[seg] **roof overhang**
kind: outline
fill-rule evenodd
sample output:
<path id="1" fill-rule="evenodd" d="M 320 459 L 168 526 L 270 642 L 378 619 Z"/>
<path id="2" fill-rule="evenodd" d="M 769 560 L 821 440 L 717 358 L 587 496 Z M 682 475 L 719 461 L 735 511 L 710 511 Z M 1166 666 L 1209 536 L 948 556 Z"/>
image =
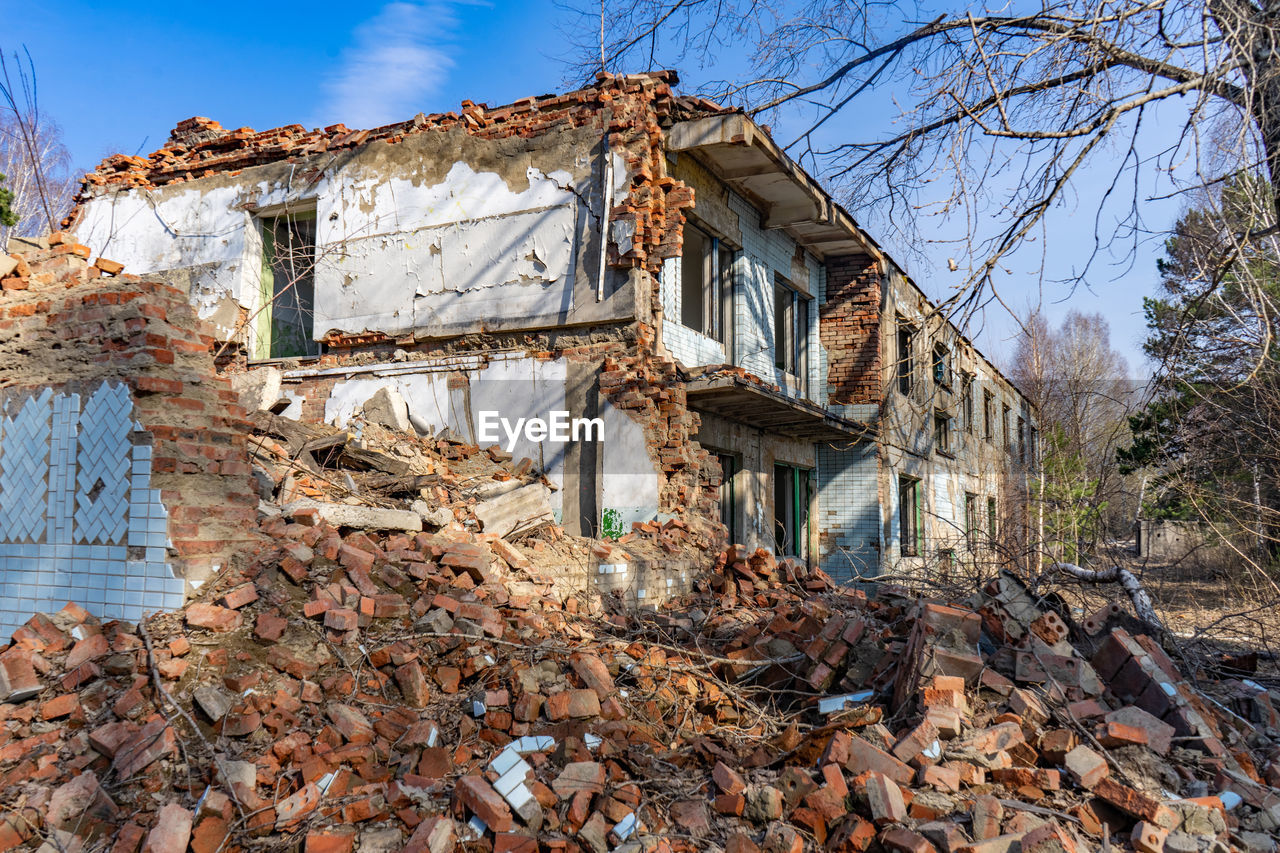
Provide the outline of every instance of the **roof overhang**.
<path id="1" fill-rule="evenodd" d="M 686 383 L 686 394 L 689 406 L 695 410 L 716 415 L 761 429 L 800 439 L 819 441 L 849 441 L 871 438 L 873 428 L 867 424 L 839 417 L 812 403 L 787 397 L 779 392 L 759 385 L 739 376 L 719 376 L 696 379 Z"/>
<path id="2" fill-rule="evenodd" d="M 753 202 L 763 213 L 761 226 L 766 229 L 781 229 L 819 258 L 864 253 L 883 260 L 883 251 L 832 198 L 770 138 L 767 132 L 742 113 L 727 113 L 677 123 L 667 130 L 666 149 L 671 152 L 687 152 L 695 157 L 719 178 Z"/>

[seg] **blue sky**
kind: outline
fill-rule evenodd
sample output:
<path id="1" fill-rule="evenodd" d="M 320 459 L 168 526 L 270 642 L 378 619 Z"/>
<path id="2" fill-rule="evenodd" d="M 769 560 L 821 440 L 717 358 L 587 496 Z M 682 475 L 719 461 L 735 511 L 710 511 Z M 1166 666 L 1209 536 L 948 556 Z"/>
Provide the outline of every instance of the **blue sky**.
<path id="1" fill-rule="evenodd" d="M 573 49 L 565 33 L 575 22 L 553 1 L 472 3 L 433 2 L 266 4 L 229 0 L 215 4 L 140 5 L 66 0 L 33 13 L 27 0 L 0 0 L 1 46 L 7 54 L 26 45 L 37 68 L 41 108 L 60 123 L 78 169 L 90 169 L 109 152 L 148 153 L 162 145 L 174 124 L 195 114 L 210 117 L 229 127 L 267 128 L 293 123 L 316 127 L 338 122 L 357 128 L 455 108 L 463 98 L 494 105 L 561 89 Z M 1073 199 L 1050 215 L 1046 235 L 1017 256 L 1000 294 L 1016 310 L 1038 301 L 1055 318 L 1072 308 L 1105 314 L 1112 326 L 1113 344 L 1129 359 L 1132 373 L 1146 373 L 1139 347 L 1143 332 L 1141 297 L 1152 292 L 1160 240 L 1145 240 L 1131 264 L 1101 265 L 1074 291 L 1051 280 L 1066 277 L 1092 244 L 1092 209 L 1102 189 L 1086 179 Z M 946 259 L 958 251 L 941 240 L 955 229 L 931 225 L 922 258 L 902 247 L 888 246 L 929 294 L 940 297 L 962 277 L 947 271 Z M 969 332 L 990 356 L 1005 353 L 1014 326 L 1002 309 L 992 307 Z M 1151 205 L 1148 226 L 1166 229 L 1179 212 L 1176 201 Z M 888 121 L 888 109 L 871 109 L 850 117 L 863 137 L 870 123 Z M 778 138 L 790 141 L 785 124 L 774 123 Z M 698 80 L 699 69 L 684 68 L 686 81 Z M 1042 263 L 1050 272 L 1043 281 L 1037 272 Z M 860 217 L 875 230 L 873 216 Z"/>

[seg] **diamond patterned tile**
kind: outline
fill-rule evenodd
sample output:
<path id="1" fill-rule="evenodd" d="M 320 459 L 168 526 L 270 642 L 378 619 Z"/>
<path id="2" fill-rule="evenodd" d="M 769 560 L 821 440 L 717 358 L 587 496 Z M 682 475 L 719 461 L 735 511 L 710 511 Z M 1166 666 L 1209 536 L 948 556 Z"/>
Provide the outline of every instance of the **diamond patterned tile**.
<path id="1" fill-rule="evenodd" d="M 30 542 L 39 540 L 46 527 L 47 476 L 49 471 L 51 389 L 45 389 L 41 395 L 29 398 L 15 416 L 3 418 L 0 424 L 4 436 L 0 439 L 0 538 L 10 542 Z"/>
<path id="2" fill-rule="evenodd" d="M 131 417 L 133 405 L 126 385 L 103 383 L 91 396 L 80 417 L 77 464 L 78 468 L 75 518 L 78 540 L 86 542 L 119 542 L 125 535 L 132 445 L 128 437 L 132 427 Z"/>

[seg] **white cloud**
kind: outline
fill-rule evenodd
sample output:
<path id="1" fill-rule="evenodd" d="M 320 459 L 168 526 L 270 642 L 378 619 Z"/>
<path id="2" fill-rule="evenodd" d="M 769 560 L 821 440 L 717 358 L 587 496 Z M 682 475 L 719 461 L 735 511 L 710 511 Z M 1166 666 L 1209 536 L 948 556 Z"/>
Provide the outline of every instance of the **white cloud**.
<path id="1" fill-rule="evenodd" d="M 445 3 L 392 2 L 383 7 L 378 14 L 355 28 L 351 45 L 344 50 L 335 69 L 324 84 L 325 98 L 320 124 L 342 123 L 352 128 L 370 128 L 410 118 L 424 109 L 425 101 L 440 85 L 452 64 L 446 49 L 447 38 L 454 23 L 451 11 Z"/>

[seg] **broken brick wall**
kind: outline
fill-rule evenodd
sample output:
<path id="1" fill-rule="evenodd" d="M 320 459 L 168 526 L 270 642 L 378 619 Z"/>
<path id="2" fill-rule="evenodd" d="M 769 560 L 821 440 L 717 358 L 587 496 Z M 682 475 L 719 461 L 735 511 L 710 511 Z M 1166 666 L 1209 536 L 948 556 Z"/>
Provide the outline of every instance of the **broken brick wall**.
<path id="1" fill-rule="evenodd" d="M 864 254 L 826 258 L 826 277 L 824 297 L 819 308 L 819 340 L 826 353 L 827 371 L 827 404 L 833 406 L 879 404 L 882 396 L 881 309 L 880 269 L 871 257 Z"/>
<path id="2" fill-rule="evenodd" d="M 434 434 L 447 427 L 453 435 L 478 447 L 493 443 L 480 440 L 476 426 L 485 400 L 502 399 L 502 416 L 546 417 L 548 408 L 601 417 L 605 425 L 604 440 L 599 448 L 517 445 L 514 456 L 530 458 L 559 487 L 553 496 L 553 508 L 571 534 L 618 537 L 630 533 L 634 522 L 647 523 L 664 514 L 681 518 L 680 525 L 698 528 L 708 543 L 715 535 L 705 525 L 717 517 L 714 460 L 692 439 L 698 416 L 689 410 L 673 364 L 652 355 L 648 329 L 619 326 L 535 336 L 477 336 L 406 347 L 397 354 L 389 348 L 369 346 L 329 352 L 318 369 L 298 368 L 284 373 L 281 394 L 290 404 L 287 414 L 305 420 L 347 426 L 361 415 L 362 404 L 382 388 L 394 389 L 404 399 L 416 429 L 430 428 Z"/>
<path id="3" fill-rule="evenodd" d="M 653 276 L 665 254 L 678 253 L 679 210 L 692 202 L 692 191 L 666 173 L 661 151 L 663 122 L 675 112 L 691 109 L 672 94 L 668 74 L 602 78 L 594 87 L 493 108 L 464 101 L 462 112 L 426 116 L 368 131 L 350 131 L 341 125 L 311 132 L 295 125 L 269 131 L 227 130 L 207 118 L 182 122 L 166 145 L 148 158 L 112 157 L 88 177 L 69 223 L 80 241 L 99 251 L 107 248 L 133 272 L 160 275 L 189 287 L 201 317 L 215 323 L 224 339 L 235 338 L 250 358 L 266 358 L 260 337 L 271 332 L 270 311 L 264 309 L 263 223 L 285 208 L 315 217 L 314 338 L 334 344 L 408 343 L 447 336 L 632 321 L 647 315 L 655 288 Z M 601 239 L 607 239 L 606 269 L 600 270 Z M 607 194 L 610 214 L 601 218 Z"/>
<path id="4" fill-rule="evenodd" d="M 7 632 L 36 610 L 56 609 L 68 600 L 81 601 L 104 616 L 135 619 L 145 611 L 181 606 L 185 580 L 198 580 L 236 551 L 256 519 L 256 496 L 247 459 L 243 415 L 226 380 L 214 374 L 209 338 L 201 333 L 185 292 L 131 276 L 99 277 L 120 267 L 107 260 L 87 264 L 88 248 L 70 242 L 60 232 L 43 241 L 24 242 L 13 270 L 0 281 L 0 394 L 4 415 L 0 422 L 0 594 L 7 610 L 0 614 L 0 628 Z"/>

